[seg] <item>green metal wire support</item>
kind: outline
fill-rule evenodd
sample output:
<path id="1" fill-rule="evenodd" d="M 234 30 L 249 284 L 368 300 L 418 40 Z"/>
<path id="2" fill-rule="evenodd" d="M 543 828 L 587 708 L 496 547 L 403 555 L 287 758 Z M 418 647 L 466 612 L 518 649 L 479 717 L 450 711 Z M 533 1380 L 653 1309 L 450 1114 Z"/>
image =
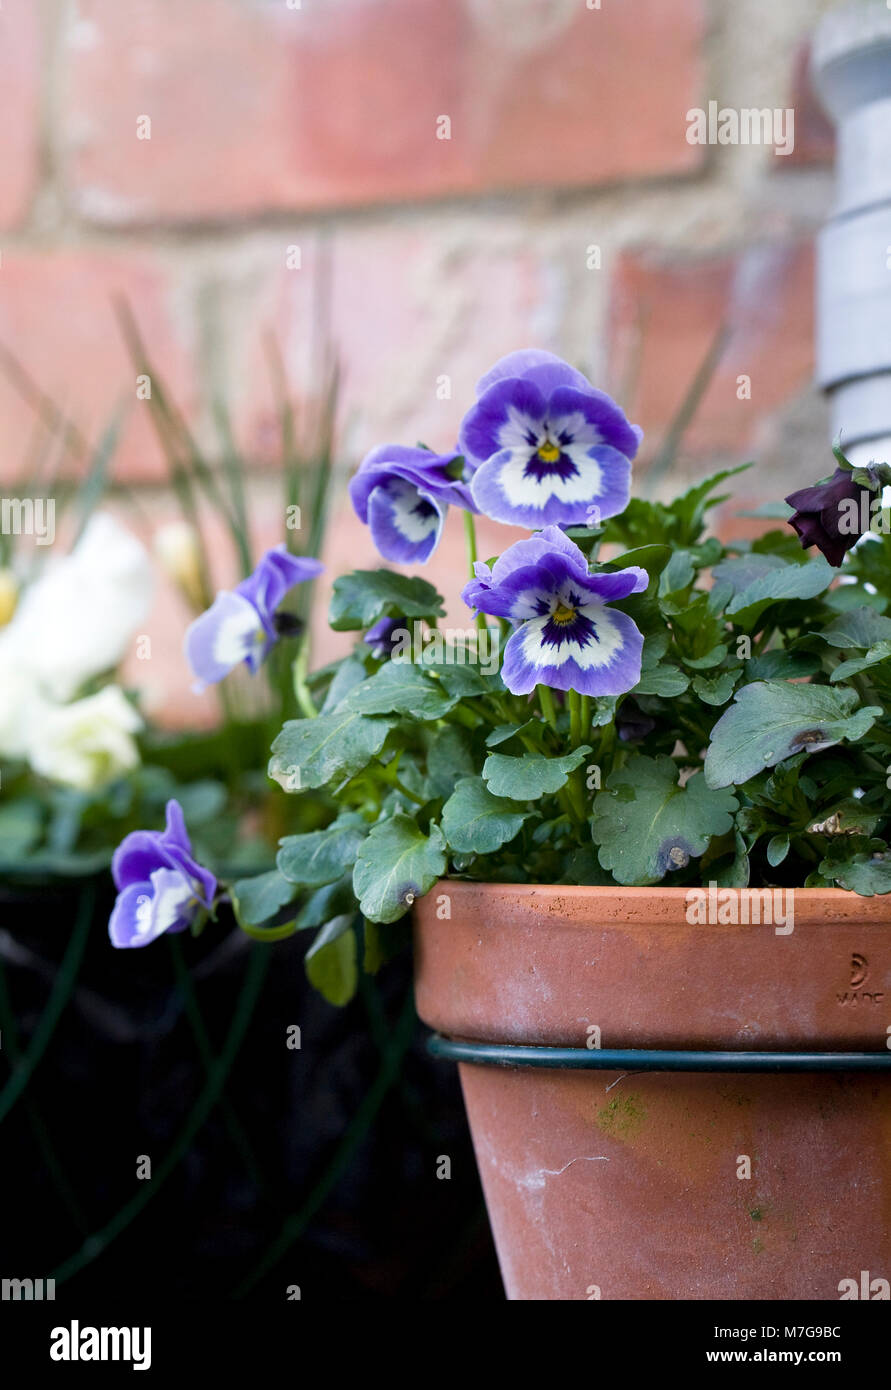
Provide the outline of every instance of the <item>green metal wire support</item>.
<path id="1" fill-rule="evenodd" d="M 860 1071 L 891 1072 L 891 1051 L 869 1053 L 692 1051 L 681 1050 L 598 1049 L 467 1042 L 455 1041 L 434 1034 L 428 1041 L 428 1049 L 434 1056 L 465 1063 L 513 1068 L 552 1068 L 556 1069 L 658 1072 L 778 1072 Z"/>

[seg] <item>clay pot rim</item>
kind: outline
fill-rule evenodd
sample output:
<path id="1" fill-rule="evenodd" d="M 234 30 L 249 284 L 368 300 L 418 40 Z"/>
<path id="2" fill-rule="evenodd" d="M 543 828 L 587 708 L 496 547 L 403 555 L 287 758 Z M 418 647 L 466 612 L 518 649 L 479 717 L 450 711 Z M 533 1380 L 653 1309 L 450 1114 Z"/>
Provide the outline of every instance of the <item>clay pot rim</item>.
<path id="1" fill-rule="evenodd" d="M 654 904 L 677 904 L 676 923 L 692 930 L 707 930 L 703 925 L 685 922 L 685 909 L 692 891 L 709 892 L 709 883 L 683 886 L 608 886 L 510 883 L 444 878 L 437 881 L 426 896 L 432 898 L 441 892 L 489 896 L 519 900 L 540 899 L 544 908 L 545 903 L 588 901 L 596 909 L 597 921 L 586 923 L 573 918 L 571 924 L 583 930 L 611 922 L 654 926 Z M 837 922 L 891 922 L 891 894 L 867 897 L 839 888 L 771 887 L 733 890 L 751 895 L 777 892 L 794 893 L 795 926 L 818 925 L 830 926 Z M 656 917 L 663 918 L 664 912 L 656 912 Z"/>

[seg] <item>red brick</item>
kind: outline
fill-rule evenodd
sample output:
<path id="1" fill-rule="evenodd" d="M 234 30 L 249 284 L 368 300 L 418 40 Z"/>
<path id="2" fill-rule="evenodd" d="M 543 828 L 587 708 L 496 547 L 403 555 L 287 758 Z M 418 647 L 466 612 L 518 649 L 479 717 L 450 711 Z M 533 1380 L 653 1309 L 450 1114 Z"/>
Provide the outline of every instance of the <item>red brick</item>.
<path id="1" fill-rule="evenodd" d="M 8 0 L 0 12 L 0 170 L 0 227 L 15 227 L 25 218 L 38 179 L 40 125 L 40 92 L 43 33 L 39 8 L 34 0 Z"/>
<path id="2" fill-rule="evenodd" d="M 157 370 L 173 387 L 174 398 L 187 408 L 195 397 L 189 354 L 174 321 L 172 285 L 149 255 L 69 252 L 56 254 L 6 254 L 0 274 L 0 344 L 12 352 L 38 389 L 56 403 L 91 444 L 95 444 L 121 399 L 133 405 L 115 457 L 113 472 L 116 479 L 164 478 L 166 469 L 147 418 L 148 403 L 136 400 L 135 375 L 114 315 L 112 297 L 122 293 L 130 304 Z M 0 372 L 0 417 L 4 420 L 0 476 L 5 482 L 17 477 L 35 440 L 36 415 L 4 372 Z"/>
<path id="3" fill-rule="evenodd" d="M 326 5 L 307 0 L 299 10 L 265 0 L 190 0 L 188 7 L 165 0 L 79 0 L 78 23 L 69 27 L 66 95 L 61 130 L 67 145 L 67 176 L 75 203 L 86 216 L 106 223 L 211 219 L 275 209 L 310 208 L 440 196 L 502 187 L 587 185 L 698 168 L 704 151 L 686 143 L 686 110 L 699 99 L 704 0 L 637 0 L 632 7 L 607 0 L 599 11 L 575 0 L 358 0 Z M 152 139 L 136 140 L 138 116 L 152 117 Z M 440 115 L 451 118 L 451 140 L 435 138 Z"/>
<path id="4" fill-rule="evenodd" d="M 810 44 L 799 48 L 794 61 L 791 104 L 795 112 L 795 141 L 792 153 L 785 159 L 778 160 L 777 165 L 807 166 L 831 164 L 834 158 L 835 146 L 834 127 L 820 104 L 811 82 L 810 71 Z"/>
<path id="5" fill-rule="evenodd" d="M 678 261 L 645 252 L 624 254 L 618 262 L 610 313 L 610 359 L 614 366 L 613 388 L 622 377 L 622 364 L 637 363 L 636 380 L 624 404 L 629 415 L 645 429 L 645 457 L 651 456 L 678 409 L 722 323 L 730 332 L 717 370 L 683 442 L 684 454 L 697 455 L 725 451 L 735 455 L 755 445 L 772 416 L 809 386 L 813 373 L 813 255 L 809 242 L 790 245 L 756 245 L 737 256 Z M 751 377 L 751 400 L 737 399 L 737 377 Z"/>
<path id="6" fill-rule="evenodd" d="M 242 436 L 252 451 L 265 454 L 274 434 L 267 373 L 260 346 L 262 334 L 272 329 L 282 345 L 292 386 L 305 399 L 311 383 L 312 276 L 330 288 L 330 335 L 342 369 L 341 411 L 343 449 L 353 461 L 376 444 L 391 440 L 413 444 L 419 439 L 439 450 L 454 446 L 460 420 L 473 399 L 475 382 L 497 357 L 528 344 L 560 350 L 560 343 L 547 339 L 560 315 L 563 278 L 559 265 L 545 260 L 526 237 L 497 217 L 467 229 L 453 229 L 432 218 L 421 225 L 367 229 L 342 228 L 325 248 L 309 242 L 301 271 L 281 270 L 284 248 L 270 247 L 269 279 L 254 295 L 255 327 L 235 347 L 247 357 L 233 375 L 234 388 L 243 394 L 238 410 Z M 438 378 L 449 377 L 451 397 L 439 399 Z"/>

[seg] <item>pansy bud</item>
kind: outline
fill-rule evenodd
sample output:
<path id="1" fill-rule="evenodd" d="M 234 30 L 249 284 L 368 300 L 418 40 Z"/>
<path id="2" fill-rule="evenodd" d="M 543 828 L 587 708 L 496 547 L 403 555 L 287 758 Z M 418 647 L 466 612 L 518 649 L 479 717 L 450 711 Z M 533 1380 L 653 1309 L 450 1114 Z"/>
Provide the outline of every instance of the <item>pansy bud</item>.
<path id="1" fill-rule="evenodd" d="M 179 588 L 193 608 L 200 612 L 207 606 L 202 573 L 200 540 L 194 527 L 186 521 L 176 521 L 160 527 L 153 537 L 153 548 L 156 559 L 165 573 Z"/>
<path id="2" fill-rule="evenodd" d="M 5 568 L 0 570 L 0 628 L 8 624 L 15 612 L 18 599 L 19 585 L 11 570 Z"/>

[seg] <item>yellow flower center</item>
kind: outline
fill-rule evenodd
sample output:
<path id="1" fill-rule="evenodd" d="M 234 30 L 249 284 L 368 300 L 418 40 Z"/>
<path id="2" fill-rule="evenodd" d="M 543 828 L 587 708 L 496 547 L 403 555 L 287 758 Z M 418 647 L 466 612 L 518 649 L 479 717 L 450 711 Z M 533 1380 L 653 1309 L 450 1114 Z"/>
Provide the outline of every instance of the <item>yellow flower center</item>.
<path id="1" fill-rule="evenodd" d="M 576 615 L 576 609 L 559 602 L 552 615 L 553 621 L 560 625 L 566 625 L 572 622 Z"/>
<path id="2" fill-rule="evenodd" d="M 550 464 L 555 462 L 559 459 L 561 452 L 560 446 L 552 442 L 550 438 L 546 438 L 544 442 L 538 447 L 537 452 L 539 458 L 542 462 Z"/>

